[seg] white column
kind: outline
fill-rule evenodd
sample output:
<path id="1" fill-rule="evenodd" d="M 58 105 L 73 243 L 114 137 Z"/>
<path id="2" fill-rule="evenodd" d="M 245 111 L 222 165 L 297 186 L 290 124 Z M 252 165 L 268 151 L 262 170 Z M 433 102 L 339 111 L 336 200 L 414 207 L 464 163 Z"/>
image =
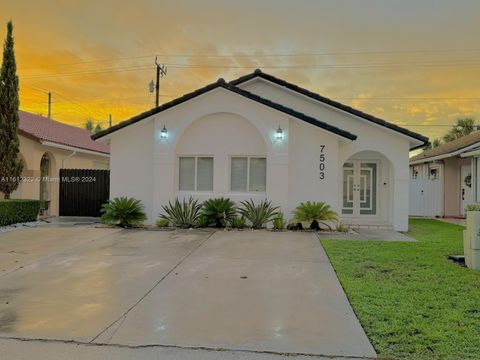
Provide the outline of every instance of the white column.
<path id="1" fill-rule="evenodd" d="M 394 180 L 393 213 L 393 224 L 394 230 L 399 231 L 408 231 L 409 198 L 409 176 L 408 161 L 406 165 L 401 168 L 397 167 L 394 172 Z"/>

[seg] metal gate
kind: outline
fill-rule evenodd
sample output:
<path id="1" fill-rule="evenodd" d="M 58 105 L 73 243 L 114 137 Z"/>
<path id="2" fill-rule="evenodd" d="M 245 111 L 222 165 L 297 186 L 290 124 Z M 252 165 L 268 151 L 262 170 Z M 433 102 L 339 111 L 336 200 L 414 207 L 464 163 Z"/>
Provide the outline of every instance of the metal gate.
<path id="1" fill-rule="evenodd" d="M 110 170 L 82 169 L 60 169 L 60 183 L 59 216 L 88 216 L 97 217 L 101 215 L 100 211 L 101 207 L 109 198 L 109 194 Z"/>

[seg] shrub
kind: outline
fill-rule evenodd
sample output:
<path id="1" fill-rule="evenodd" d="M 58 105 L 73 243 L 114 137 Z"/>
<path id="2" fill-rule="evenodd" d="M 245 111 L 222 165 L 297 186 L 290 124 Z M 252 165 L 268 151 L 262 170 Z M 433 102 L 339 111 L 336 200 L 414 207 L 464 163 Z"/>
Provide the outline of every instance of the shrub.
<path id="1" fill-rule="evenodd" d="M 480 204 L 475 203 L 473 204 L 469 204 L 467 205 L 465 210 L 468 211 L 480 211 Z"/>
<path id="2" fill-rule="evenodd" d="M 312 229 L 319 229 L 319 224 L 324 225 L 331 229 L 329 222 L 336 222 L 338 219 L 338 214 L 331 210 L 329 205 L 324 202 L 313 202 L 307 201 L 306 203 L 302 202 L 300 204 L 293 212 L 296 221 L 303 222 L 309 222 Z"/>
<path id="3" fill-rule="evenodd" d="M 121 227 L 130 227 L 138 224 L 146 220 L 146 216 L 144 212 L 144 207 L 140 200 L 133 198 L 121 197 L 117 197 L 112 200 L 110 200 L 102 206 L 101 211 L 103 213 L 102 218 L 102 223 L 117 225 Z"/>
<path id="4" fill-rule="evenodd" d="M 28 222 L 36 220 L 38 216 L 40 208 L 40 201 L 38 200 L 12 199 L 7 200 L 0 200 L 0 226 L 5 226 L 17 223 Z"/>
<path id="5" fill-rule="evenodd" d="M 337 232 L 342 232 L 346 233 L 350 231 L 350 226 L 342 223 L 338 223 L 340 224 L 337 224 L 336 229 Z"/>
<path id="6" fill-rule="evenodd" d="M 202 205 L 197 199 L 191 197 L 187 200 L 184 199 L 180 202 L 178 198 L 176 198 L 173 204 L 169 201 L 168 205 L 161 206 L 166 214 L 160 214 L 160 218 L 166 219 L 172 224 L 177 227 L 184 228 L 190 228 L 195 226 L 200 217 Z"/>
<path id="7" fill-rule="evenodd" d="M 236 207 L 234 202 L 230 199 L 221 197 L 221 198 L 210 199 L 204 202 L 201 215 L 206 222 L 207 226 L 211 226 L 219 228 L 226 227 L 229 222 L 236 216 Z"/>
<path id="8" fill-rule="evenodd" d="M 168 227 L 170 223 L 169 220 L 161 218 L 157 219 L 157 220 L 155 224 L 156 226 L 161 228 L 164 227 Z"/>
<path id="9" fill-rule="evenodd" d="M 240 214 L 246 218 L 251 224 L 252 228 L 257 229 L 263 228 L 266 224 L 272 220 L 277 214 L 278 207 L 271 204 L 271 201 L 264 200 L 257 205 L 251 200 L 243 201 L 241 203 L 241 207 L 239 210 Z"/>
<path id="10" fill-rule="evenodd" d="M 209 223 L 208 219 L 200 214 L 199 218 L 198 219 L 194 225 L 194 227 L 199 228 L 205 228 L 210 226 Z"/>
<path id="11" fill-rule="evenodd" d="M 273 228 L 276 230 L 282 230 L 284 229 L 286 225 L 286 221 L 282 212 L 279 212 L 275 217 L 273 220 Z"/>
<path id="12" fill-rule="evenodd" d="M 241 217 L 235 216 L 230 220 L 230 224 L 232 228 L 241 229 L 245 228 L 246 224 L 246 220 L 244 216 L 239 216 Z"/>

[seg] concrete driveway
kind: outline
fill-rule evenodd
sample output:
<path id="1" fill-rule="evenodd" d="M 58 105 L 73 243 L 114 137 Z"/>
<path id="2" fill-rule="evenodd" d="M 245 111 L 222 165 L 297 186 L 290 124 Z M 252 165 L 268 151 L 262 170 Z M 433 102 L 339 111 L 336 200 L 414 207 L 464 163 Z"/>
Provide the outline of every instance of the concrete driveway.
<path id="1" fill-rule="evenodd" d="M 83 226 L 38 228 L 0 234 L 0 338 L 7 339 L 71 340 L 77 343 L 109 344 L 131 348 L 146 346 L 172 346 L 190 351 L 195 348 L 222 349 L 257 354 L 301 354 L 344 357 L 374 357 L 375 353 L 353 312 L 332 268 L 316 236 L 311 233 L 252 231 L 235 232 L 190 230 L 170 232 L 104 229 Z"/>

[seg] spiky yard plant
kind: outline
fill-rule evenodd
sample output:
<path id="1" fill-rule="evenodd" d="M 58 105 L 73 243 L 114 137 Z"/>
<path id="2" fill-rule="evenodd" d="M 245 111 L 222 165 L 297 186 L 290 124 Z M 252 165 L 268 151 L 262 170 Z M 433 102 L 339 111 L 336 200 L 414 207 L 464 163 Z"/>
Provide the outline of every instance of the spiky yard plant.
<path id="1" fill-rule="evenodd" d="M 200 217 L 203 204 L 196 199 L 191 196 L 188 200 L 184 199 L 181 202 L 177 197 L 174 202 L 169 201 L 168 205 L 162 206 L 164 213 L 159 214 L 160 218 L 166 219 L 172 224 L 176 227 L 183 228 L 190 228 L 195 226 Z"/>
<path id="2" fill-rule="evenodd" d="M 282 212 L 278 212 L 278 213 L 274 218 L 272 222 L 274 230 L 282 230 L 284 229 L 286 225 L 286 221 Z"/>
<path id="3" fill-rule="evenodd" d="M 246 224 L 246 220 L 244 216 L 234 216 L 230 221 L 230 226 L 235 229 L 241 229 L 245 228 Z"/>
<path id="4" fill-rule="evenodd" d="M 144 212 L 144 207 L 140 200 L 133 198 L 121 197 L 117 197 L 112 200 L 110 200 L 102 206 L 101 211 L 103 213 L 102 218 L 102 223 L 117 225 L 121 227 L 130 227 L 138 224 L 146 220 L 146 216 Z"/>
<path id="5" fill-rule="evenodd" d="M 242 201 L 240 206 L 239 213 L 243 216 L 250 222 L 253 229 L 261 229 L 277 215 L 279 207 L 272 205 L 271 201 L 266 200 L 266 199 L 256 205 L 251 198 L 250 200 Z"/>
<path id="6" fill-rule="evenodd" d="M 310 222 L 310 228 L 318 230 L 320 224 L 321 224 L 331 229 L 331 223 L 338 221 L 338 214 L 331 210 L 330 206 L 324 202 L 312 202 L 309 201 L 305 202 L 301 202 L 299 206 L 297 206 L 293 213 L 295 221 L 302 222 Z"/>
<path id="7" fill-rule="evenodd" d="M 201 215 L 205 220 L 207 226 L 212 226 L 217 228 L 221 228 L 226 227 L 229 222 L 235 217 L 237 211 L 235 203 L 231 199 L 222 197 L 218 198 L 210 199 L 204 202 Z"/>

